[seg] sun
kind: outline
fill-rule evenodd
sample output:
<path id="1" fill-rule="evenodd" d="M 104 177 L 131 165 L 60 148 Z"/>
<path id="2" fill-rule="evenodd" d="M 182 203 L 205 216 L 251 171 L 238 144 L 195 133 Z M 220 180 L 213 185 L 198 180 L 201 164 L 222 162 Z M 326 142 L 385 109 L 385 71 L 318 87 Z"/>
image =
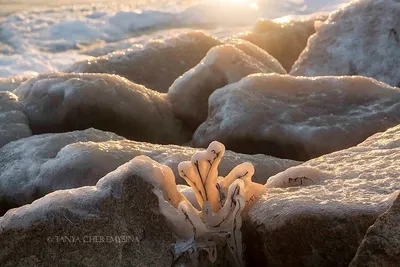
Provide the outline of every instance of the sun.
<path id="1" fill-rule="evenodd" d="M 259 9 L 258 8 L 257 0 L 219 0 L 220 3 L 226 5 L 230 5 L 245 6 L 250 7 L 255 9 Z"/>

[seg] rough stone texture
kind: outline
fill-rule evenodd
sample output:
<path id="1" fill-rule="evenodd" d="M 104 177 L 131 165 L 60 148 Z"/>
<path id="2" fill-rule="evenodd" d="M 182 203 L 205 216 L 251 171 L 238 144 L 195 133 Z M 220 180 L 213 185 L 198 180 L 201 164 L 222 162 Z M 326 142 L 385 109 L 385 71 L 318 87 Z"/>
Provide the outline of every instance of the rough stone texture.
<path id="1" fill-rule="evenodd" d="M 306 47 L 308 38 L 315 32 L 314 23 L 317 20 L 324 20 L 324 17 L 319 17 L 304 21 L 292 21 L 284 23 L 278 23 L 268 20 L 260 20 L 254 27 L 252 31 L 240 35 L 237 37 L 249 41 L 263 49 L 279 61 L 286 70 L 290 71 L 291 67 L 305 47 Z"/>
<path id="2" fill-rule="evenodd" d="M 89 185 L 95 185 L 101 177 L 114 170 L 121 165 L 139 155 L 147 155 L 158 162 L 171 167 L 175 174 L 176 182 L 180 184 L 186 184 L 177 173 L 177 167 L 180 162 L 189 160 L 198 149 L 169 145 L 165 146 L 126 140 L 114 135 L 93 130 L 64 134 L 56 134 L 36 136 L 15 142 L 0 150 L 0 204 L 0 216 L 9 208 L 27 204 L 49 193 L 57 190 L 73 188 Z M 225 176 L 237 165 L 244 162 L 250 162 L 255 166 L 256 172 L 252 181 L 264 184 L 269 177 L 300 163 L 295 161 L 278 159 L 273 157 L 262 155 L 256 155 L 252 156 L 226 151 L 225 156 L 220 165 L 219 171 L 221 175 Z M 92 139 L 99 134 L 99 139 Z"/>
<path id="3" fill-rule="evenodd" d="M 298 76 L 318 76 L 331 75 L 335 76 L 346 75 L 358 75 L 371 77 L 394 86 L 400 86 L 400 52 L 399 48 L 400 42 L 400 18 L 398 15 L 400 11 L 400 2 L 397 0 L 365 0 L 361 1 L 355 1 L 343 8 L 332 13 L 324 24 L 320 24 L 317 28 L 317 33 L 310 38 L 307 47 L 302 53 L 292 69 L 291 74 Z"/>
<path id="4" fill-rule="evenodd" d="M 169 89 L 167 97 L 171 103 L 173 111 L 176 117 L 184 121 L 191 129 L 195 130 L 207 118 L 208 102 L 208 98 L 214 91 L 227 85 L 236 82 L 250 74 L 257 73 L 274 73 L 287 74 L 278 61 L 256 46 L 250 43 L 237 40 L 229 40 L 234 45 L 223 45 L 212 48 L 198 65 L 184 74 L 176 80 Z"/>
<path id="5" fill-rule="evenodd" d="M 116 75 L 100 74 L 76 74 L 55 73 L 41 75 L 24 83 L 14 91 L 24 105 L 24 111 L 29 119 L 33 133 L 65 132 L 86 129 L 92 127 L 107 131 L 111 131 L 128 138 L 138 141 L 143 141 L 166 144 L 182 144 L 190 140 L 190 134 L 183 129 L 181 123 L 173 117 L 170 104 L 165 101 L 165 95 L 159 93 L 136 84 Z"/>
<path id="6" fill-rule="evenodd" d="M 114 134 L 93 129 L 89 129 L 84 131 L 79 131 L 57 134 L 51 134 L 37 135 L 15 141 L 8 144 L 0 149 L 0 216 L 10 208 L 29 203 L 51 190 L 43 191 L 44 188 L 60 189 L 71 183 L 67 180 L 71 179 L 79 185 L 87 185 L 84 180 L 89 180 L 93 177 L 98 178 L 92 185 L 106 173 L 102 172 L 105 167 L 92 164 L 85 166 L 91 159 L 87 158 L 83 163 L 79 165 L 79 161 L 72 165 L 72 169 L 64 168 L 61 163 L 57 159 L 61 149 L 69 144 L 88 141 L 97 142 L 102 142 L 112 140 L 122 140 L 123 138 Z M 71 153 L 63 156 L 71 159 L 84 158 L 85 154 L 75 154 Z M 57 176 L 59 185 L 54 185 L 52 182 Z M 79 176 L 82 181 L 74 179 L 74 174 Z M 107 172 L 114 170 L 117 166 Z M 39 183 L 42 187 L 36 186 Z M 96 161 L 96 157 L 92 159 Z"/>
<path id="7" fill-rule="evenodd" d="M 217 140 L 223 143 L 229 149 L 237 152 L 249 154 L 256 153 L 262 153 L 283 158 L 289 158 L 299 160 L 305 160 L 359 144 L 368 137 L 378 132 L 383 131 L 400 123 L 400 90 L 370 78 L 360 77 L 324 77 L 312 78 L 273 74 L 263 75 L 249 75 L 237 83 L 231 84 L 214 92 L 209 99 L 209 112 L 207 120 L 197 129 L 193 136 L 193 144 L 198 147 L 205 147 L 212 141 Z"/>
<path id="8" fill-rule="evenodd" d="M 172 266 L 173 260 L 172 245 L 175 241 L 171 231 L 158 209 L 158 200 L 151 190 L 154 187 L 144 180 L 140 171 L 132 164 L 127 163 L 103 178 L 96 185 L 70 190 L 62 190 L 47 195 L 31 204 L 10 211 L 0 218 L 0 263 L 1 267 L 89 266 Z"/>
<path id="9" fill-rule="evenodd" d="M 0 148 L 6 144 L 13 141 L 33 135 L 29 127 L 29 123 L 27 118 L 23 112 L 22 108 L 17 96 L 10 92 L 0 92 Z"/>
<path id="10" fill-rule="evenodd" d="M 220 41 L 202 32 L 189 32 L 163 41 L 152 41 L 147 44 L 141 49 L 128 49 L 124 51 L 115 52 L 107 55 L 89 60 L 76 63 L 66 70 L 67 72 L 86 73 L 106 73 L 117 74 L 126 78 L 136 83 L 141 84 L 151 89 L 161 92 L 166 92 L 174 80 L 200 62 L 211 47 L 221 44 Z"/>
<path id="11" fill-rule="evenodd" d="M 388 209 L 395 199 L 400 188 L 400 130 L 400 125 L 382 134 L 379 134 L 370 138 L 363 144 L 309 161 L 297 167 L 291 168 L 269 179 L 266 185 L 267 191 L 260 201 L 254 205 L 249 214 L 249 219 L 245 228 L 245 241 L 248 246 L 246 257 L 250 266 L 316 266 L 347 266 L 353 258 L 369 226 L 373 224 L 377 217 Z M 288 188 L 284 189 L 271 187 L 275 178 L 279 176 L 293 179 L 297 178 L 306 180 L 313 175 L 314 185 Z M 308 173 L 304 171 L 305 167 L 309 169 Z"/>
<path id="12" fill-rule="evenodd" d="M 358 250 L 355 257 L 349 266 L 352 267 L 395 267 L 400 266 L 400 193 L 397 197 L 390 209 L 380 216 L 374 224 L 368 229 L 367 233 Z"/>

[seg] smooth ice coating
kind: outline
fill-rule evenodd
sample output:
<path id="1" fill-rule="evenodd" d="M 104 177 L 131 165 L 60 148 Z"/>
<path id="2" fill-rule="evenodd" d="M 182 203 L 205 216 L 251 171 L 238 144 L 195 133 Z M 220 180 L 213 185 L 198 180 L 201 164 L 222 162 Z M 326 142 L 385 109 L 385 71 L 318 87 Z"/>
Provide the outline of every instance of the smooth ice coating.
<path id="1" fill-rule="evenodd" d="M 32 135 L 28 120 L 26 116 L 22 110 L 22 106 L 18 99 L 18 97 L 12 93 L 8 92 L 0 92 L 0 148 L 12 141 L 27 137 Z"/>
<path id="2" fill-rule="evenodd" d="M 151 41 L 142 47 L 115 52 L 104 56 L 76 63 L 67 69 L 66 72 L 85 73 L 104 73 L 117 74 L 126 78 L 136 83 L 141 84 L 153 90 L 161 92 L 166 92 L 175 79 L 199 63 L 211 47 L 221 44 L 221 42 L 213 37 L 202 32 L 189 32 L 164 40 L 157 40 Z"/>
<path id="3" fill-rule="evenodd" d="M 193 148 L 170 145 L 160 145 L 131 141 L 110 133 L 92 130 L 88 131 L 68 133 L 38 135 L 10 144 L 0 150 L 0 196 L 0 216 L 9 206 L 14 207 L 30 203 L 46 194 L 57 190 L 75 188 L 88 185 L 95 185 L 100 178 L 139 155 L 145 155 L 160 163 L 170 167 L 174 172 L 178 185 L 186 182 L 179 176 L 177 167 L 180 162 L 189 160 L 198 150 Z M 243 162 L 249 162 L 257 169 L 252 180 L 258 183 L 264 184 L 268 178 L 293 166 L 300 164 L 300 162 L 280 159 L 264 155 L 247 155 L 226 151 L 224 157 L 219 166 L 219 173 L 225 176 L 237 165 Z M 94 139 L 97 134 L 99 138 Z"/>
<path id="4" fill-rule="evenodd" d="M 214 91 L 227 85 L 236 82 L 250 74 L 257 73 L 274 73 L 287 74 L 278 61 L 256 46 L 248 42 L 233 39 L 228 42 L 233 44 L 219 46 L 212 48 L 198 65 L 184 74 L 176 80 L 169 89 L 167 97 L 171 103 L 173 111 L 176 117 L 183 120 L 191 129 L 195 129 L 207 118 L 208 102 L 208 98 Z"/>
<path id="5" fill-rule="evenodd" d="M 400 11 L 400 2 L 396 0 L 363 0 L 361 1 L 353 1 L 348 5 L 332 13 L 326 22 L 317 26 L 317 33 L 309 39 L 307 47 L 302 53 L 292 68 L 291 74 L 297 76 L 321 76 L 330 75 L 334 76 L 347 75 L 357 75 L 371 77 L 389 84 L 393 86 L 400 86 L 400 52 L 399 48 L 400 20 L 398 15 Z"/>
<path id="6" fill-rule="evenodd" d="M 320 17 L 311 18 L 305 21 L 297 20 L 281 23 L 268 20 L 261 20 L 254 26 L 252 31 L 240 34 L 236 37 L 249 41 L 258 46 L 266 51 L 279 61 L 286 70 L 289 72 L 293 64 L 298 58 L 300 54 L 306 46 L 308 38 L 315 33 L 314 25 L 315 21 L 324 20 L 326 17 L 318 16 Z"/>
<path id="7" fill-rule="evenodd" d="M 132 83 L 125 79 L 116 75 L 100 74 L 76 74 L 55 73 L 41 75 L 24 83 L 14 91 L 24 105 L 24 111 L 29 119 L 33 133 L 64 132 L 84 129 L 92 127 L 103 130 L 115 132 L 120 135 L 140 141 L 146 141 L 156 143 L 181 144 L 190 139 L 189 134 L 181 127 L 181 123 L 174 118 L 170 106 L 165 100 L 165 96 L 157 92 L 148 89 L 143 86 Z"/>
<path id="8" fill-rule="evenodd" d="M 249 207 L 265 190 L 264 186 L 252 182 L 251 177 L 254 173 L 254 167 L 249 163 L 244 163 L 236 167 L 224 178 L 218 176 L 218 166 L 224 156 L 225 148 L 220 142 L 212 142 L 206 150 L 198 152 L 192 156 L 191 161 L 186 161 L 179 164 L 178 168 L 180 176 L 185 179 L 192 189 L 197 203 L 190 203 L 186 197 L 178 191 L 175 182 L 175 178 L 171 169 L 144 156 L 136 157 L 133 161 L 143 173 L 138 174 L 153 184 L 154 188 L 153 192 L 158 196 L 159 200 L 160 211 L 172 225 L 175 233 L 179 239 L 176 246 L 177 254 L 189 252 L 196 266 L 204 266 L 198 254 L 202 251 L 207 251 L 210 262 L 216 262 L 218 247 L 222 246 L 231 255 L 227 257 L 234 266 L 243 266 L 241 230 L 242 220 L 241 213 L 245 207 Z M 193 206 L 200 206 L 200 211 Z"/>
<path id="9" fill-rule="evenodd" d="M 26 204 L 55 190 L 95 184 L 101 177 L 118 166 L 111 160 L 108 162 L 101 162 L 99 158 L 92 154 L 93 157 L 82 160 L 87 156 L 87 151 L 68 149 L 67 145 L 79 142 L 102 142 L 112 140 L 122 140 L 123 138 L 114 134 L 93 129 L 89 129 L 84 131 L 78 131 L 66 133 L 37 135 L 22 139 L 9 143 L 0 149 L 0 216 L 9 208 Z M 93 162 L 109 164 L 113 169 L 108 169 L 102 166 L 95 166 Z M 66 149 L 61 149 L 66 146 Z"/>
<path id="10" fill-rule="evenodd" d="M 262 153 L 279 157 L 304 160 L 356 145 L 375 133 L 386 130 L 400 123 L 400 90 L 369 78 L 361 77 L 320 77 L 316 78 L 296 77 L 285 75 L 270 74 L 266 75 L 250 75 L 237 83 L 231 84 L 214 92 L 209 99 L 209 112 L 207 120 L 197 129 L 193 137 L 194 146 L 204 147 L 212 140 L 218 140 L 224 143 L 228 149 L 243 153 Z"/>
<path id="11" fill-rule="evenodd" d="M 395 199 L 400 188 L 400 124 L 384 133 L 376 134 L 357 146 L 329 154 L 309 161 L 297 167 L 291 168 L 269 179 L 266 185 L 267 192 L 253 207 L 250 212 L 251 221 L 257 229 L 261 244 L 256 245 L 264 248 L 263 261 L 271 261 L 280 266 L 348 266 L 354 255 L 368 228 L 374 223 L 378 216 L 387 210 Z M 274 182 L 280 177 L 304 177 L 317 181 L 308 187 L 274 188 Z"/>

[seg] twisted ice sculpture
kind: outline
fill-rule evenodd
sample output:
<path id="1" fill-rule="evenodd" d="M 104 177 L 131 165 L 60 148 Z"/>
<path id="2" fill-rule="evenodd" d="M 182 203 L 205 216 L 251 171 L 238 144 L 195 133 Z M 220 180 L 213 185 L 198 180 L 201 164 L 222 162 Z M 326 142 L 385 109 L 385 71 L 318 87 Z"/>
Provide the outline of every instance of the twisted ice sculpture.
<path id="1" fill-rule="evenodd" d="M 179 175 L 190 185 L 191 190 L 186 189 L 179 192 L 176 185 L 174 175 L 171 169 L 152 160 L 145 156 L 136 157 L 135 161 L 147 175 L 143 175 L 154 185 L 153 192 L 157 195 L 161 212 L 171 224 L 178 241 L 175 245 L 175 251 L 178 256 L 188 252 L 195 266 L 206 266 L 206 261 L 213 263 L 217 260 L 217 251 L 223 251 L 225 256 L 218 258 L 223 261 L 228 260 L 232 266 L 243 266 L 242 239 L 241 233 L 242 219 L 241 215 L 244 209 L 264 193 L 264 186 L 251 181 L 254 171 L 253 165 L 249 163 L 243 163 L 237 166 L 224 178 L 218 176 L 218 166 L 225 152 L 224 145 L 215 141 L 210 144 L 206 151 L 201 151 L 194 154 L 190 161 L 181 162 L 178 167 Z M 208 256 L 208 260 L 204 256 Z"/>

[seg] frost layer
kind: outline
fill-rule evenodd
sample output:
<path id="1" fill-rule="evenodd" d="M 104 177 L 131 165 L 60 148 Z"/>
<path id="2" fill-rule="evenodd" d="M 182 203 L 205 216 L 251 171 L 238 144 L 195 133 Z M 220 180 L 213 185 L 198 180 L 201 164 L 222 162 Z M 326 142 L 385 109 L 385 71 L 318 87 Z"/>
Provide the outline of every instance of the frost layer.
<path id="1" fill-rule="evenodd" d="M 92 178 L 97 180 L 92 182 L 91 186 L 104 175 L 102 166 L 95 166 L 90 161 L 99 162 L 96 157 L 80 162 L 73 161 L 85 157 L 84 151 L 67 151 L 63 154 L 60 150 L 67 145 L 78 142 L 100 142 L 112 140 L 122 140 L 123 138 L 114 134 L 93 129 L 88 130 L 57 134 L 36 135 L 16 141 L 10 143 L 0 149 L 0 215 L 10 208 L 28 203 L 52 191 L 77 186 L 87 185 Z M 64 163 L 60 158 L 66 159 Z"/>
<path id="2" fill-rule="evenodd" d="M 284 75 L 271 74 L 267 75 L 250 75 L 237 83 L 231 84 L 214 92 L 209 99 L 209 112 L 207 120 L 197 129 L 193 137 L 194 146 L 204 147 L 212 140 L 218 140 L 224 143 L 228 149 L 243 153 L 263 153 L 279 157 L 304 160 L 356 145 L 375 133 L 385 130 L 400 123 L 400 90 L 369 78 L 359 77 L 321 77 L 317 78 L 295 77 Z"/>
<path id="3" fill-rule="evenodd" d="M 396 0 L 364 0 L 360 1 L 355 1 L 331 14 L 326 22 L 317 27 L 317 33 L 311 37 L 306 48 L 302 53 L 297 61 L 293 66 L 291 74 L 298 76 L 318 76 L 331 75 L 335 76 L 344 75 L 358 75 L 371 77 L 394 86 L 400 86 L 400 52 L 399 48 L 400 20 L 398 15 L 400 11 L 400 3 Z"/>
<path id="4" fill-rule="evenodd" d="M 0 92 L 0 148 L 6 144 L 13 141 L 33 135 L 29 126 L 28 119 L 22 111 L 22 107 L 19 101 L 17 96 L 12 93 L 8 92 Z"/>
<path id="5" fill-rule="evenodd" d="M 198 65 L 184 74 L 176 80 L 169 89 L 168 94 L 168 98 L 171 103 L 173 111 L 176 117 L 181 119 L 194 130 L 207 118 L 208 102 L 208 98 L 214 91 L 231 83 L 236 82 L 250 74 L 257 73 L 274 73 L 287 74 L 278 61 L 261 49 L 251 43 L 233 39 L 228 41 L 231 45 L 223 45 L 212 48 Z"/>
<path id="6" fill-rule="evenodd" d="M 283 23 L 274 22 L 269 20 L 261 20 L 256 24 L 251 32 L 247 32 L 239 35 L 237 37 L 251 42 L 266 51 L 279 61 L 286 70 L 290 71 L 291 67 L 305 47 L 306 47 L 308 38 L 315 32 L 314 23 L 317 20 L 326 19 L 323 17 L 318 17 L 303 21 L 291 21 Z"/>
<path id="7" fill-rule="evenodd" d="M 264 262 L 273 262 L 275 266 L 348 266 L 354 255 L 369 226 L 373 224 L 379 215 L 387 210 L 396 197 L 400 186 L 400 124 L 384 133 L 380 133 L 369 138 L 360 145 L 344 150 L 332 153 L 309 161 L 297 167 L 291 168 L 269 179 L 266 185 L 267 193 L 252 208 L 249 215 L 252 221 L 250 229 L 257 227 L 257 237 L 253 247 L 248 248 L 249 254 L 254 253 L 260 256 L 257 260 Z M 279 176 L 281 180 L 309 179 L 314 180 L 314 184 L 307 187 L 293 187 L 286 189 L 274 188 L 274 182 Z M 263 254 L 257 254 L 257 247 L 263 247 Z M 254 233 L 249 233 L 250 237 L 254 237 Z M 247 257 L 255 258 L 254 254 Z"/>
<path id="8" fill-rule="evenodd" d="M 55 73 L 41 75 L 24 83 L 14 91 L 24 105 L 24 111 L 28 116 L 33 133 L 62 132 L 85 129 L 92 127 L 113 132 L 132 139 L 157 143 L 168 143 L 182 144 L 190 138 L 181 125 L 173 116 L 170 105 L 165 100 L 165 96 L 157 92 L 148 89 L 143 86 L 132 83 L 125 79 L 116 75 L 100 74 L 76 74 Z"/>
<path id="9" fill-rule="evenodd" d="M 144 155 L 173 169 L 176 179 L 176 183 L 181 184 L 185 183 L 178 173 L 178 164 L 183 161 L 190 160 L 191 156 L 199 150 L 191 148 L 171 145 L 158 145 L 127 140 L 116 135 L 91 129 L 86 131 L 80 132 L 41 135 L 35 136 L 9 144 L 0 150 L 0 200 L 0 215 L 9 208 L 27 204 L 53 191 L 89 185 L 95 185 L 100 178 L 137 156 Z M 219 166 L 219 173 L 225 176 L 237 165 L 243 162 L 250 162 L 256 170 L 253 176 L 253 181 L 264 184 L 268 178 L 290 167 L 300 164 L 300 162 L 279 159 L 263 155 L 255 155 L 251 156 L 227 151 Z"/>
<path id="10" fill-rule="evenodd" d="M 141 84 L 151 89 L 162 92 L 166 92 L 175 79 L 199 63 L 211 47 L 221 44 L 220 41 L 202 32 L 190 32 L 161 41 L 152 41 L 142 47 L 115 52 L 104 56 L 76 63 L 67 69 L 66 72 L 87 73 L 104 73 L 117 74 L 126 78 L 136 83 Z"/>

